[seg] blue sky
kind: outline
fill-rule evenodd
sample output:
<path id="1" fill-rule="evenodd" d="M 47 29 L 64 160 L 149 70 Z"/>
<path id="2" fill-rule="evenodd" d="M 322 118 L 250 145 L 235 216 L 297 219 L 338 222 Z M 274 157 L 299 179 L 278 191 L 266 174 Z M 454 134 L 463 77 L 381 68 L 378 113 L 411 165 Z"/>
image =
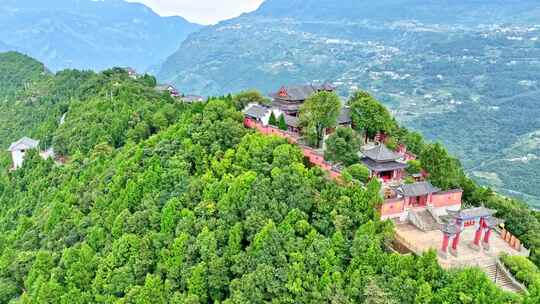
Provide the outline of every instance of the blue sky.
<path id="1" fill-rule="evenodd" d="M 193 22 L 204 24 L 213 24 L 219 21 L 235 17 L 242 13 L 255 10 L 264 0 L 126 0 L 129 2 L 138 2 L 143 3 L 150 7 L 159 14 L 164 16 L 179 15 Z"/>

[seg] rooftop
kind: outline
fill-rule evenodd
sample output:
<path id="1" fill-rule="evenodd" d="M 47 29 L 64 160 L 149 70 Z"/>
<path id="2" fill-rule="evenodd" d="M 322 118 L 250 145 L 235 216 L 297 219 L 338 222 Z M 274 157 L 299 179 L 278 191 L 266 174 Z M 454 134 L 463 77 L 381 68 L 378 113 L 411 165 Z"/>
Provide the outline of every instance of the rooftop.
<path id="1" fill-rule="evenodd" d="M 18 151 L 23 150 L 34 149 L 38 147 L 39 145 L 39 141 L 32 139 L 28 137 L 24 137 L 11 144 L 8 150 L 9 151 Z"/>
<path id="2" fill-rule="evenodd" d="M 482 206 L 480 207 L 466 209 L 458 211 L 448 211 L 449 216 L 451 216 L 458 219 L 467 220 L 476 218 L 481 217 L 490 217 L 496 213 L 497 211 L 493 209 L 489 209 Z"/>
<path id="3" fill-rule="evenodd" d="M 362 161 L 371 171 L 378 172 L 383 172 L 396 170 L 400 169 L 404 169 L 408 167 L 408 165 L 404 163 L 401 163 L 396 161 L 378 162 L 373 160 L 369 158 L 363 158 Z"/>
<path id="4" fill-rule="evenodd" d="M 399 154 L 391 150 L 383 144 L 380 144 L 374 147 L 363 151 L 362 154 L 366 157 L 377 162 L 386 162 L 395 161 L 403 157 Z"/>
<path id="5" fill-rule="evenodd" d="M 289 126 L 297 128 L 300 126 L 300 122 L 298 117 L 293 116 L 285 114 L 284 115 L 285 121 L 288 127 Z"/>
<path id="6" fill-rule="evenodd" d="M 186 95 L 181 98 L 182 100 L 182 101 L 190 103 L 195 102 L 202 102 L 206 99 L 204 97 L 196 95 Z"/>
<path id="7" fill-rule="evenodd" d="M 269 110 L 268 108 L 258 104 L 252 104 L 245 109 L 244 112 L 245 115 L 253 118 L 260 119 L 267 115 L 267 114 Z"/>
<path id="8" fill-rule="evenodd" d="M 404 184 L 400 186 L 397 190 L 401 195 L 408 197 L 415 197 L 427 195 L 433 193 L 439 192 L 441 189 L 434 187 L 430 182 L 424 181 L 426 182 L 420 182 L 412 184 Z"/>
<path id="9" fill-rule="evenodd" d="M 335 87 L 328 83 L 324 83 L 323 85 L 316 85 L 310 84 L 306 85 L 294 86 L 285 87 L 285 86 L 281 87 L 279 91 L 275 93 L 271 93 L 270 96 L 271 98 L 290 101 L 303 101 L 307 99 L 312 95 L 317 92 L 322 91 L 334 91 Z"/>
<path id="10" fill-rule="evenodd" d="M 350 113 L 350 108 L 348 107 L 342 107 L 340 114 L 337 121 L 340 125 L 344 124 L 348 124 L 352 123 L 352 121 Z"/>

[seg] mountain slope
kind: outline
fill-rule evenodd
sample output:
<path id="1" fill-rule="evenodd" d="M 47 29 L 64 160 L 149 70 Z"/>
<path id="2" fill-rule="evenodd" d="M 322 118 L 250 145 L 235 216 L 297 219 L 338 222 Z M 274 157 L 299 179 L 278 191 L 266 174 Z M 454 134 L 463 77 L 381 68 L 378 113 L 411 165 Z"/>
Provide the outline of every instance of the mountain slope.
<path id="1" fill-rule="evenodd" d="M 487 299 L 493 304 L 518 303 L 519 297 L 499 290 L 479 269 L 447 271 L 439 267 L 434 250 L 422 256 L 390 254 L 383 248 L 391 237 L 392 223 L 380 221 L 375 208 L 380 201 L 380 185 L 375 181 L 362 185 L 357 181 L 338 183 L 327 178 L 321 169 L 306 166 L 300 149 L 279 138 L 257 134 L 244 128 L 242 114 L 235 109 L 230 99 L 213 99 L 206 103 L 181 105 L 166 94 L 158 94 L 152 77 L 133 80 L 122 69 L 111 69 L 101 73 L 72 71 L 46 75 L 51 84 L 36 99 L 63 103 L 67 110 L 65 125 L 48 129 L 55 139 L 63 136 L 70 157 L 64 165 L 42 160 L 34 151 L 28 151 L 23 168 L 9 172 L 10 161 L 8 152 L 0 152 L 0 303 L 261 303 L 419 303 L 428 300 L 434 303 L 458 303 L 463 299 Z M 18 77 L 29 80 L 40 73 L 33 73 L 35 62 L 22 55 L 10 54 L 31 77 Z M 42 79 L 23 85 L 15 96 L 23 96 Z M 528 221 L 531 236 L 539 236 L 534 226 L 538 221 Z M 50 120 L 57 119 L 57 113 L 50 112 Z M 16 100 L 8 99 L 7 103 L 16 107 Z M 418 149 L 422 140 L 416 137 Z"/>
<path id="2" fill-rule="evenodd" d="M 528 19 L 539 20 L 535 13 L 539 12 L 537 2 L 532 0 L 519 0 L 511 3 L 503 0 L 382 0 L 378 1 L 360 0 L 343 0 L 338 2 L 330 0 L 266 0 L 253 15 L 280 18 L 286 17 L 301 20 L 341 20 L 346 19 L 352 21 L 363 19 L 382 21 L 409 20 L 416 20 L 427 23 L 447 23 L 451 24 L 469 22 L 473 24 L 481 17 L 483 22 L 488 23 L 497 22 L 503 19 L 507 20 L 528 22 Z"/>
<path id="3" fill-rule="evenodd" d="M 334 81 L 344 97 L 359 88 L 368 90 L 389 106 L 401 122 L 426 134 L 429 139 L 444 142 L 463 162 L 469 173 L 480 181 L 540 206 L 540 191 L 535 185 L 540 182 L 538 177 L 519 179 L 528 173 L 540 170 L 539 162 L 532 160 L 524 164 L 504 161 L 504 166 L 492 165 L 498 160 L 540 156 L 540 151 L 534 143 L 526 148 L 517 148 L 527 136 L 539 131 L 538 117 L 540 108 L 535 105 L 539 91 L 540 67 L 537 60 L 540 56 L 540 14 L 536 1 L 442 1 L 416 0 L 358 1 L 292 1 L 268 0 L 255 12 L 204 29 L 190 36 L 164 64 L 157 78 L 175 83 L 186 91 L 202 94 L 222 94 L 255 87 L 266 93 L 285 84 Z"/>
<path id="4" fill-rule="evenodd" d="M 56 0 L 50 1 L 26 0 L 20 1 L 0 0 L 0 40 L 42 61 L 53 70 L 68 68 L 92 69 L 99 70 L 114 66 L 130 66 L 143 71 L 153 65 L 160 63 L 180 45 L 187 35 L 199 29 L 200 25 L 190 23 L 180 17 L 160 17 L 147 7 L 141 4 L 129 3 L 119 0 L 96 1 L 88 0 Z"/>

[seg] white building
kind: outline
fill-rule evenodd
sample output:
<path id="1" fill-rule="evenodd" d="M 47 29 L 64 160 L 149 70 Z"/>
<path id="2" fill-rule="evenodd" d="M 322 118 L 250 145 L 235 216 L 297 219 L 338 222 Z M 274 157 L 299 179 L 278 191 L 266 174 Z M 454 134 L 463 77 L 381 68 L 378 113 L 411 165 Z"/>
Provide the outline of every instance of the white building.
<path id="1" fill-rule="evenodd" d="M 272 113 L 274 113 L 274 116 L 277 120 L 280 116 L 286 114 L 277 108 L 271 108 L 255 103 L 251 103 L 246 106 L 243 112 L 244 114 L 253 118 L 260 122 L 265 126 L 269 125 L 270 118 Z"/>
<path id="2" fill-rule="evenodd" d="M 12 154 L 13 166 L 14 170 L 22 167 L 24 161 L 24 157 L 27 151 L 33 149 L 37 149 L 39 145 L 39 141 L 26 137 L 24 137 L 17 141 L 11 144 L 8 150 Z"/>

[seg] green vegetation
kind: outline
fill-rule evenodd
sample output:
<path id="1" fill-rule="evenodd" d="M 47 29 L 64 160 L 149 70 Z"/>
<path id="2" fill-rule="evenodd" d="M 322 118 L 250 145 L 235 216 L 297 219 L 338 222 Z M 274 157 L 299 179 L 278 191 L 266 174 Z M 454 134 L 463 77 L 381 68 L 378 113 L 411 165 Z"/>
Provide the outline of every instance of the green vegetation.
<path id="1" fill-rule="evenodd" d="M 270 101 L 266 98 L 259 92 L 255 90 L 248 90 L 250 91 L 241 92 L 237 94 L 232 97 L 232 101 L 234 105 L 237 110 L 243 110 L 247 105 L 251 103 L 268 104 Z"/>
<path id="2" fill-rule="evenodd" d="M 511 272 L 515 277 L 518 280 L 523 283 L 528 287 L 536 286 L 536 288 L 540 288 L 540 271 L 538 267 L 528 259 L 524 257 L 520 256 L 514 256 L 502 255 L 501 259 L 505 266 L 509 268 Z"/>
<path id="3" fill-rule="evenodd" d="M 121 70 L 111 70 L 84 78 L 72 78 L 74 97 L 62 101 L 68 114 L 65 123 L 57 129 L 51 128 L 53 142 L 72 129 L 81 132 L 79 140 L 62 144 L 71 159 L 63 166 L 42 160 L 32 150 L 20 171 L 8 172 L 10 160 L 6 152 L 0 158 L 0 303 L 364 303 L 520 303 L 522 297 L 501 292 L 479 269 L 446 272 L 439 266 L 434 251 L 418 257 L 385 253 L 384 244 L 393 236 L 391 223 L 379 221 L 375 208 L 381 201 L 379 183 L 341 185 L 331 180 L 320 169 L 306 167 L 300 149 L 279 138 L 263 136 L 243 128 L 241 113 L 236 110 L 230 98 L 213 98 L 205 104 L 177 105 L 166 95 L 156 95 L 151 79 L 132 80 Z M 103 121 L 122 124 L 131 110 L 126 130 L 120 133 L 116 127 L 104 127 Z M 144 122 L 149 126 L 142 136 L 133 136 L 137 125 Z M 165 107 L 164 118 L 154 118 Z M 105 132 L 89 131 L 101 127 Z M 98 107 L 86 107 L 85 101 Z M 362 174 L 352 174 L 363 180 Z"/>
<path id="4" fill-rule="evenodd" d="M 350 128 L 343 127 L 339 127 L 325 141 L 326 146 L 324 154 L 326 160 L 346 166 L 350 166 L 359 162 L 358 152 L 360 147 L 360 141 L 355 131 Z"/>
<path id="5" fill-rule="evenodd" d="M 366 92 L 356 92 L 351 98 L 349 102 L 351 109 L 351 117 L 354 125 L 357 131 L 365 135 L 366 143 L 368 139 L 372 139 L 379 133 L 390 133 L 395 123 L 387 109 L 379 102 Z"/>
<path id="6" fill-rule="evenodd" d="M 354 180 L 352 179 L 359 181 L 363 183 L 368 183 L 370 175 L 370 171 L 369 170 L 365 165 L 358 163 L 357 163 L 346 168 L 342 173 L 345 180 Z"/>
<path id="7" fill-rule="evenodd" d="M 284 131 L 288 130 L 288 127 L 286 123 L 285 117 L 282 113 L 279 118 L 278 125 L 278 126 L 280 130 L 284 130 Z"/>
<path id="8" fill-rule="evenodd" d="M 337 119 L 340 113 L 341 103 L 339 98 L 335 93 L 327 92 L 320 92 L 311 96 L 301 107 L 299 116 L 301 124 L 305 133 L 306 137 L 311 144 L 317 148 L 321 146 L 323 140 L 327 129 L 334 128 L 337 124 Z"/>
<path id="9" fill-rule="evenodd" d="M 274 111 L 273 113 L 272 111 L 269 119 L 269 123 L 267 123 L 271 126 L 277 126 L 278 122 L 275 116 Z"/>

